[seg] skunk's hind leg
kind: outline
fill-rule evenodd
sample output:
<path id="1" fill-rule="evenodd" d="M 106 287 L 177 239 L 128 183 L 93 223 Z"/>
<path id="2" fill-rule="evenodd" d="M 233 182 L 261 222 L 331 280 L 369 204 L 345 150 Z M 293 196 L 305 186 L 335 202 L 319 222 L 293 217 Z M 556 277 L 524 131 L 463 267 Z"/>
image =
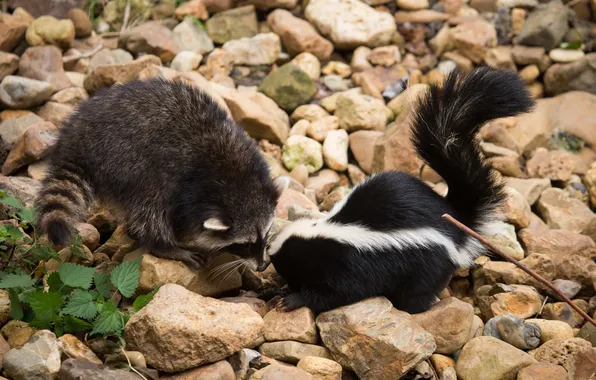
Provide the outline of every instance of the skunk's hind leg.
<path id="1" fill-rule="evenodd" d="M 396 309 L 412 314 L 420 313 L 426 311 L 431 308 L 432 305 L 438 301 L 437 295 L 433 294 L 424 294 L 414 295 L 414 294 L 406 296 L 402 294 L 395 294 L 388 297 L 388 298 Z"/>

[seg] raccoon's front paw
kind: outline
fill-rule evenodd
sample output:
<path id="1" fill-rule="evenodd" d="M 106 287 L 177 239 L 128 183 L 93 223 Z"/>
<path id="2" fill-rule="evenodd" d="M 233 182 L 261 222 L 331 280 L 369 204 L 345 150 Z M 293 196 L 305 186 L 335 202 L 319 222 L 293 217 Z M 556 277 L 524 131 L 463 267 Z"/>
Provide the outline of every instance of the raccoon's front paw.
<path id="1" fill-rule="evenodd" d="M 185 256 L 180 260 L 183 262 L 193 270 L 199 270 L 205 267 L 207 263 L 208 259 L 206 254 L 202 253 L 194 252 L 187 251 Z"/>
<path id="2" fill-rule="evenodd" d="M 293 293 L 281 299 L 276 305 L 276 309 L 283 312 L 290 312 L 298 309 L 307 305 L 303 297 L 300 293 Z"/>

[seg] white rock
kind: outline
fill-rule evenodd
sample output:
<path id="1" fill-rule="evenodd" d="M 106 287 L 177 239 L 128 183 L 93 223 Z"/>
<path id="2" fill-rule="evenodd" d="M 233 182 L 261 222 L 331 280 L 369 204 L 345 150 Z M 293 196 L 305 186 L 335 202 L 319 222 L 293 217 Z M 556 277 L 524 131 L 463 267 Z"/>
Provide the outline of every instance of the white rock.
<path id="1" fill-rule="evenodd" d="M 518 260 L 522 260 L 524 257 L 524 251 L 517 239 L 514 226 L 510 224 L 502 222 L 496 222 L 491 225 L 490 231 L 485 232 L 483 236 L 488 240 L 499 248 L 505 253 Z"/>
<path id="2" fill-rule="evenodd" d="M 200 64 L 202 59 L 202 55 L 194 52 L 188 51 L 183 51 L 178 53 L 174 59 L 171 64 L 171 68 L 181 72 L 185 72 L 194 70 L 198 68 Z"/>
<path id="3" fill-rule="evenodd" d="M 23 77 L 9 75 L 4 78 L 0 84 L 0 101 L 1 101 L 11 108 L 24 109 L 40 105 L 46 102 L 51 96 L 53 91 L 52 87 L 49 83 Z"/>
<path id="4" fill-rule="evenodd" d="M 561 63 L 567 63 L 576 61 L 582 59 L 585 55 L 584 51 L 577 49 L 573 50 L 556 48 L 550 51 L 549 56 L 554 62 Z"/>
<path id="5" fill-rule="evenodd" d="M 323 154 L 324 160 L 328 167 L 339 172 L 347 170 L 348 160 L 348 149 L 349 141 L 348 134 L 345 130 L 342 129 L 336 130 L 329 131 L 323 145 Z"/>
<path id="6" fill-rule="evenodd" d="M 266 65 L 275 63 L 281 51 L 281 42 L 279 36 L 273 33 L 264 33 L 251 37 L 247 37 L 229 41 L 222 46 L 223 50 L 231 54 L 234 58 L 234 64 L 239 65 Z"/>
<path id="7" fill-rule="evenodd" d="M 308 74 L 311 79 L 316 80 L 320 78 L 321 66 L 320 62 L 318 58 L 312 54 L 307 52 L 305 52 L 296 56 L 292 61 L 293 64 L 297 66 Z"/>
<path id="8" fill-rule="evenodd" d="M 57 378 L 61 363 L 61 346 L 54 333 L 47 330 L 41 330 L 36 333 L 20 348 L 16 348 L 12 349 L 5 354 L 3 360 L 3 369 L 9 377 L 15 380 L 53 380 Z"/>

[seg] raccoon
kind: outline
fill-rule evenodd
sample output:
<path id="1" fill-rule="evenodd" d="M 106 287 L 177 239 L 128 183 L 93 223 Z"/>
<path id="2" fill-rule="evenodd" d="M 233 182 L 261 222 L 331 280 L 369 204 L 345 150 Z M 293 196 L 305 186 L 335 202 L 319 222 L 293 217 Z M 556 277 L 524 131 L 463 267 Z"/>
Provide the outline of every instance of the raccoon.
<path id="1" fill-rule="evenodd" d="M 265 247 L 279 196 L 287 186 L 287 178 L 272 179 L 268 166 L 255 143 L 208 94 L 186 83 L 157 78 L 144 81 L 133 81 L 104 90 L 83 103 L 66 121 L 49 156 L 50 169 L 36 200 L 38 230 L 56 246 L 66 246 L 72 240 L 74 224 L 83 220 L 92 200 L 107 206 L 122 218 L 128 235 L 157 257 L 181 261 L 196 269 L 203 267 L 211 254 L 224 250 L 240 256 L 254 270 L 262 270 L 268 264 Z"/>
<path id="2" fill-rule="evenodd" d="M 280 309 L 290 311 L 305 306 L 318 313 L 376 296 L 385 296 L 399 309 L 412 313 L 422 312 L 431 307 L 456 270 L 470 265 L 475 257 L 485 252 L 482 245 L 442 218 L 443 214 L 448 213 L 474 229 L 487 231 L 497 216 L 495 212 L 504 199 L 503 185 L 495 177 L 491 167 L 482 160 L 476 136 L 480 128 L 492 119 L 528 112 L 534 105 L 521 79 L 514 73 L 482 68 L 465 77 L 456 72 L 451 73 L 442 87 L 435 84 L 419 101 L 413 116 L 412 141 L 419 156 L 445 180 L 449 187 L 447 196 L 443 198 L 419 179 L 403 172 L 393 171 L 378 173 L 359 185 L 323 219 L 298 221 L 288 226 L 272 241 L 269 251 L 274 268 L 288 283 L 290 293 L 278 305 Z"/>

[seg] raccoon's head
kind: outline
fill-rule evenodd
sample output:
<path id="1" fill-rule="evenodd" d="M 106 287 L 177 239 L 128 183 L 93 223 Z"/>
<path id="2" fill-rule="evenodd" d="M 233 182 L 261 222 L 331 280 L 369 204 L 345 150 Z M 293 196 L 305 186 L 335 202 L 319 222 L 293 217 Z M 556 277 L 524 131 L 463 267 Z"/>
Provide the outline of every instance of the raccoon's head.
<path id="1" fill-rule="evenodd" d="M 269 263 L 266 248 L 269 232 L 274 220 L 277 200 L 290 183 L 287 177 L 279 177 L 274 180 L 268 180 L 257 183 L 245 183 L 246 187 L 240 193 L 230 188 L 223 194 L 218 206 L 209 211 L 202 223 L 202 231 L 195 239 L 195 243 L 212 251 L 229 252 L 245 260 L 249 268 L 256 271 L 263 271 Z"/>

